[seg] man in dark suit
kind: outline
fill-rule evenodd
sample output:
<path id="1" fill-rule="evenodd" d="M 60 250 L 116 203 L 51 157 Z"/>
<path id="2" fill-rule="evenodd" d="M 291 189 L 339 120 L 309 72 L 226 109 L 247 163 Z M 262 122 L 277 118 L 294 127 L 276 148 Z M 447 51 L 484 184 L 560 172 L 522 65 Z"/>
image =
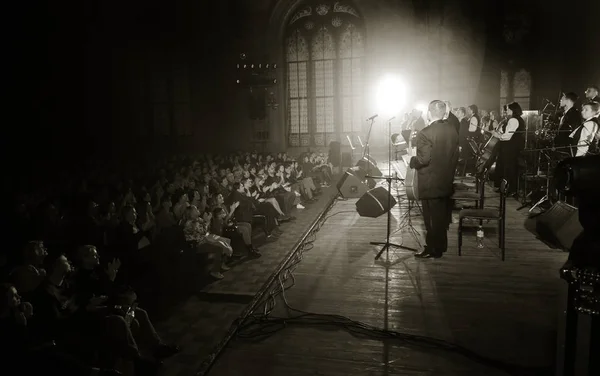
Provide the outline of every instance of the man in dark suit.
<path id="1" fill-rule="evenodd" d="M 417 134 L 417 155 L 411 159 L 410 166 L 417 170 L 418 184 L 418 193 L 421 200 L 426 230 L 426 245 L 424 251 L 415 255 L 419 258 L 440 258 L 447 248 L 448 206 L 453 190 L 454 173 L 459 159 L 459 147 L 458 134 L 454 126 L 443 120 L 446 113 L 446 104 L 438 99 L 429 104 L 428 113 L 429 125 Z"/>
<path id="2" fill-rule="evenodd" d="M 569 136 L 576 128 L 580 126 L 583 120 L 580 113 L 575 106 L 575 104 L 578 98 L 578 95 L 572 92 L 564 93 L 560 101 L 560 105 L 564 110 L 563 115 L 560 120 L 559 131 L 554 141 L 556 147 L 567 146 L 571 146 L 571 141 Z M 566 149 L 562 151 L 569 151 Z"/>

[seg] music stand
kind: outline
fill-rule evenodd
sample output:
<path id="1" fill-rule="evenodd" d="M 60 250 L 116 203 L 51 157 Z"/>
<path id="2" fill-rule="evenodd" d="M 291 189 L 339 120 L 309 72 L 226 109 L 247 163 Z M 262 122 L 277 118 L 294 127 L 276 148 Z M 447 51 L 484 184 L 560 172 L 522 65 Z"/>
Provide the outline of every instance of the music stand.
<path id="1" fill-rule="evenodd" d="M 413 226 L 412 221 L 412 217 L 411 213 L 413 209 L 413 200 L 407 199 L 408 203 L 408 207 L 406 211 L 403 215 L 399 227 L 397 231 L 400 231 L 408 227 L 408 232 L 412 235 L 419 247 L 423 247 L 420 240 L 420 234 L 418 230 Z M 422 215 L 422 210 L 418 202 L 415 202 L 415 205 Z"/>
<path id="2" fill-rule="evenodd" d="M 389 248 L 392 247 L 403 249 L 415 252 L 418 250 L 390 242 L 391 230 L 391 209 L 392 181 L 401 181 L 405 180 L 396 177 L 392 177 L 391 170 L 391 156 L 392 152 L 391 129 L 391 121 L 395 118 L 391 118 L 388 122 L 388 177 L 380 176 L 371 176 L 367 175 L 367 178 L 382 180 L 386 180 L 388 187 L 387 219 L 386 238 L 386 242 L 370 242 L 371 245 L 380 245 L 382 248 L 375 257 L 375 261 L 380 258 L 384 251 L 389 252 Z"/>

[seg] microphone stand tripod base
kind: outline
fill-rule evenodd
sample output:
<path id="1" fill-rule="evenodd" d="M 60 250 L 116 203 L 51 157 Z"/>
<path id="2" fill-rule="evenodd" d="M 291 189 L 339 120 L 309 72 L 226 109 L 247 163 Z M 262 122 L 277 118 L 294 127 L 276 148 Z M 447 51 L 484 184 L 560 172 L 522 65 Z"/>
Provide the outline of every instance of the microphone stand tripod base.
<path id="1" fill-rule="evenodd" d="M 383 247 L 378 253 L 375 258 L 375 260 L 378 260 L 384 252 L 388 250 L 391 247 L 393 247 L 411 251 L 415 252 L 419 251 L 418 250 L 411 248 L 402 246 L 394 243 L 384 242 L 370 242 L 371 245 L 376 245 L 383 246 Z"/>

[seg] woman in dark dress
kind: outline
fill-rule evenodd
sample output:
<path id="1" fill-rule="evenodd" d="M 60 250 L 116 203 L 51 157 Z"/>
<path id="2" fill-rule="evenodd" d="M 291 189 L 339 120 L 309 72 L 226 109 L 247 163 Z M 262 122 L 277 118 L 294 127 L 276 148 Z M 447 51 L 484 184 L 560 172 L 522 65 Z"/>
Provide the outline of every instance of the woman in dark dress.
<path id="1" fill-rule="evenodd" d="M 495 183 L 497 189 L 504 178 L 508 183 L 508 193 L 512 195 L 517 192 L 518 180 L 518 161 L 521 153 L 525 146 L 525 140 L 524 135 L 525 127 L 525 123 L 522 117 L 523 112 L 520 105 L 516 102 L 512 102 L 506 106 L 506 110 L 508 121 L 500 123 L 497 130 L 492 134 L 500 140 L 499 145 L 498 156 L 496 164 Z"/>

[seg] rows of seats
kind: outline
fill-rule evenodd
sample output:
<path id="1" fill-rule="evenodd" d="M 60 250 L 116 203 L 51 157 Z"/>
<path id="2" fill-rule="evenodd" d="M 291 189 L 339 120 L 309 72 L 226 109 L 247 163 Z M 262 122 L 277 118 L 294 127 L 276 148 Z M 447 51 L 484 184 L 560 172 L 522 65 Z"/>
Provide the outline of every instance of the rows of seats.
<path id="1" fill-rule="evenodd" d="M 43 182 L 15 195 L 15 210 L 7 220 L 9 232 L 0 259 L 0 280 L 4 297 L 0 309 L 3 353 L 27 368 L 25 373 L 56 371 L 67 375 L 107 374 L 153 375 L 158 371 L 164 359 L 178 353 L 178 346 L 164 342 L 155 329 L 147 308 L 160 297 L 222 279 L 231 267 L 262 256 L 260 247 L 267 242 L 275 242 L 282 233 L 281 224 L 295 219 L 295 213 L 317 200 L 322 188 L 331 183 L 331 166 L 324 155 L 309 153 L 293 158 L 284 153 L 264 154 L 253 152 L 237 152 L 223 155 L 176 156 L 166 160 L 107 167 L 100 164 L 79 176 L 50 184 Z"/>

